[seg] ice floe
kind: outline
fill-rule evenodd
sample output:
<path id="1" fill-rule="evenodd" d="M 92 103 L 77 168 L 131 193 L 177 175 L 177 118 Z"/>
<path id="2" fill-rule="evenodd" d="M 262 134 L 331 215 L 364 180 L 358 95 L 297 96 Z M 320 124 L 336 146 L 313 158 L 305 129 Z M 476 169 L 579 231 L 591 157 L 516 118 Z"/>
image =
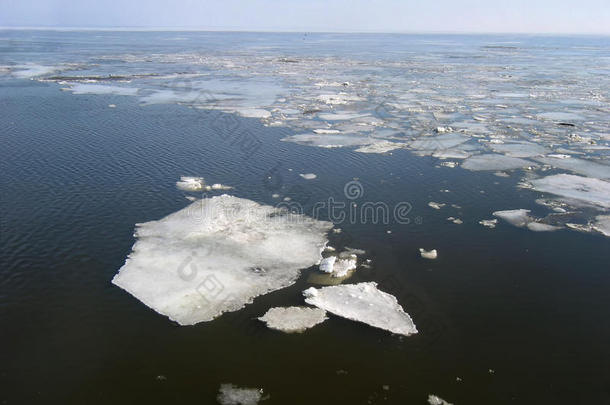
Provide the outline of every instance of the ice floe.
<path id="1" fill-rule="evenodd" d="M 550 193 L 570 200 L 575 200 L 583 202 L 606 209 L 610 208 L 610 183 L 603 180 L 567 174 L 558 174 L 528 181 L 531 188 L 537 191 Z"/>
<path id="2" fill-rule="evenodd" d="M 299 307 L 276 307 L 268 310 L 263 316 L 258 318 L 261 321 L 265 322 L 268 328 L 288 333 L 300 333 L 314 326 L 323 322 L 327 319 L 325 310 L 319 308 Z"/>
<path id="3" fill-rule="evenodd" d="M 231 384 L 221 384 L 217 397 L 217 401 L 222 405 L 256 405 L 263 399 L 263 390 L 258 388 L 241 388 Z"/>
<path id="4" fill-rule="evenodd" d="M 532 162 L 519 158 L 507 156 L 499 154 L 485 154 L 481 155 L 476 155 L 468 158 L 462 163 L 461 167 L 468 170 L 475 171 L 484 171 L 491 170 L 495 171 L 500 170 L 506 170 L 524 168 L 532 165 Z"/>
<path id="5" fill-rule="evenodd" d="M 519 227 L 525 227 L 529 223 L 534 220 L 530 215 L 531 210 L 521 209 L 516 209 L 514 210 L 506 210 L 493 212 L 493 215 L 504 220 L 514 226 Z"/>
<path id="6" fill-rule="evenodd" d="M 417 329 L 411 318 L 398 303 L 395 297 L 378 289 L 376 283 L 372 282 L 365 283 L 331 286 L 318 289 L 311 287 L 303 292 L 306 303 L 345 318 L 356 321 L 397 334 L 407 336 L 417 333 Z"/>
<path id="7" fill-rule="evenodd" d="M 447 204 L 443 203 L 439 203 L 431 201 L 431 202 L 428 203 L 428 206 L 434 209 L 439 210 L 445 206 Z"/>
<path id="8" fill-rule="evenodd" d="M 420 256 L 425 259 L 433 260 L 437 258 L 438 254 L 436 249 L 428 250 L 422 249 L 424 248 L 419 248 Z"/>
<path id="9" fill-rule="evenodd" d="M 431 394 L 431 395 L 428 396 L 428 404 L 431 405 L 452 405 L 452 404 L 443 399 L 436 395 Z"/>
<path id="10" fill-rule="evenodd" d="M 299 176 L 306 180 L 312 180 L 317 178 L 317 175 L 313 173 L 308 173 L 304 174 L 299 174 Z"/>
<path id="11" fill-rule="evenodd" d="M 86 94 L 109 95 L 113 95 L 134 96 L 138 94 L 139 89 L 132 87 L 126 87 L 106 85 L 95 84 L 79 83 L 72 83 L 67 90 L 71 91 L 74 94 L 81 95 Z"/>
<path id="12" fill-rule="evenodd" d="M 183 209 L 159 220 L 138 224 L 135 231 L 136 241 L 130 254 L 112 282 L 130 293 L 149 307 L 182 325 L 189 325 L 211 320 L 225 312 L 238 310 L 258 296 L 292 285 L 300 274 L 300 270 L 319 263 L 322 258 L 321 253 L 327 243 L 326 234 L 332 227 L 331 223 L 317 220 L 245 199 L 224 195 L 197 201 Z"/>
<path id="13" fill-rule="evenodd" d="M 498 220 L 496 219 L 489 219 L 485 220 L 480 220 L 479 223 L 480 224 L 486 227 L 491 228 L 495 228 L 497 224 Z"/>
<path id="14" fill-rule="evenodd" d="M 189 191 L 199 191 L 204 189 L 205 185 L 205 181 L 203 177 L 182 176 L 178 182 L 176 182 L 176 187 L 182 190 Z"/>

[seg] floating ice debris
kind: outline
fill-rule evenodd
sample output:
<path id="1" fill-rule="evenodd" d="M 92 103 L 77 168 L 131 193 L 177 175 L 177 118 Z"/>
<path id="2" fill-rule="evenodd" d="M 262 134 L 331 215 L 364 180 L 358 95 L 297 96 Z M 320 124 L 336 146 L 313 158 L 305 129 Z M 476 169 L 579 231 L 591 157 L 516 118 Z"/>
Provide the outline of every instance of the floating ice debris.
<path id="1" fill-rule="evenodd" d="M 317 96 L 317 100 L 323 103 L 330 105 L 344 105 L 354 101 L 360 101 L 364 100 L 361 97 L 350 95 L 346 93 L 339 93 L 337 94 L 325 94 Z"/>
<path id="2" fill-rule="evenodd" d="M 355 151 L 361 153 L 378 153 L 380 154 L 389 152 L 395 150 L 399 149 L 403 149 L 408 145 L 404 143 L 385 141 L 378 141 L 368 145 L 362 146 L 356 149 Z"/>
<path id="3" fill-rule="evenodd" d="M 217 183 L 215 183 L 210 186 L 206 186 L 206 190 L 210 191 L 211 190 L 228 190 L 233 189 L 233 187 L 224 185 Z"/>
<path id="4" fill-rule="evenodd" d="M 483 220 L 479 221 L 479 224 L 489 228 L 495 228 L 498 221 L 497 219 L 490 219 L 486 220 Z"/>
<path id="5" fill-rule="evenodd" d="M 509 174 L 505 172 L 499 171 L 500 172 L 495 172 L 494 174 L 495 176 L 505 178 L 510 177 L 510 174 Z"/>
<path id="6" fill-rule="evenodd" d="M 14 66 L 19 70 L 13 70 L 12 75 L 18 78 L 26 79 L 30 79 L 49 74 L 64 70 L 60 67 L 54 66 L 46 66 L 34 64 L 27 64 L 25 65 Z"/>
<path id="7" fill-rule="evenodd" d="M 279 307 L 268 309 L 264 316 L 257 318 L 266 323 L 268 328 L 288 333 L 300 333 L 320 323 L 324 322 L 327 318 L 324 309 L 303 307 L 289 307 L 285 308 Z"/>
<path id="8" fill-rule="evenodd" d="M 459 218 L 451 217 L 449 217 L 446 219 L 454 223 L 455 224 L 463 224 L 463 221 Z"/>
<path id="9" fill-rule="evenodd" d="M 569 199 L 581 201 L 604 208 L 610 208 L 610 183 L 599 179 L 566 174 L 559 174 L 541 178 L 530 181 L 532 189 L 542 192 L 546 192 Z"/>
<path id="10" fill-rule="evenodd" d="M 583 159 L 575 158 L 571 157 L 567 158 L 559 157 L 552 157 L 549 155 L 548 157 L 535 159 L 536 161 L 553 166 L 554 167 L 570 171 L 590 177 L 602 179 L 610 179 L 610 166 Z"/>
<path id="11" fill-rule="evenodd" d="M 471 153 L 464 150 L 456 149 L 447 149 L 443 150 L 438 150 L 433 153 L 432 156 L 441 159 L 465 159 L 471 156 Z M 453 162 L 451 163 L 458 164 Z"/>
<path id="12" fill-rule="evenodd" d="M 221 384 L 217 397 L 217 401 L 222 405 L 257 405 L 262 400 L 263 390 L 256 388 L 240 388 L 232 384 Z"/>
<path id="13" fill-rule="evenodd" d="M 130 255 L 112 282 L 133 295 L 149 307 L 182 325 L 189 325 L 211 320 L 225 312 L 238 310 L 258 296 L 292 285 L 300 274 L 300 270 L 320 263 L 322 251 L 327 242 L 326 234 L 332 227 L 331 223 L 317 220 L 245 199 L 224 195 L 207 199 L 198 200 L 185 208 L 162 219 L 137 225 L 135 233 L 137 240 Z"/>
<path id="14" fill-rule="evenodd" d="M 471 138 L 457 133 L 451 133 L 437 136 L 423 136 L 414 141 L 409 144 L 409 147 L 414 149 L 426 151 L 435 151 L 448 149 L 456 146 L 468 141 Z"/>
<path id="15" fill-rule="evenodd" d="M 555 121 L 579 121 L 585 118 L 577 114 L 564 112 L 549 112 L 537 114 L 537 117 L 543 119 Z"/>
<path id="16" fill-rule="evenodd" d="M 531 222 L 535 220 L 529 215 L 531 211 L 524 209 L 516 209 L 514 210 L 509 210 L 499 211 L 493 212 L 493 215 L 504 220 L 514 226 L 519 227 L 524 227 Z"/>
<path id="17" fill-rule="evenodd" d="M 601 216 L 596 216 L 595 220 L 592 225 L 592 228 L 598 232 L 606 236 L 610 237 L 610 215 L 599 215 Z"/>
<path id="18" fill-rule="evenodd" d="M 177 188 L 187 191 L 198 191 L 202 190 L 205 186 L 205 181 L 203 177 L 198 177 L 182 176 L 176 184 Z"/>
<path id="19" fill-rule="evenodd" d="M 526 160 L 519 158 L 506 156 L 498 154 L 484 154 L 482 155 L 477 155 L 467 158 L 462 164 L 462 168 L 473 171 L 498 170 L 505 170 L 523 168 L 531 165 L 532 163 Z"/>
<path id="20" fill-rule="evenodd" d="M 236 112 L 240 115 L 244 117 L 251 118 L 267 118 L 271 117 L 271 113 L 268 111 L 263 109 L 249 108 L 245 108 L 241 109 L 237 109 Z"/>
<path id="21" fill-rule="evenodd" d="M 437 258 L 437 253 L 436 249 L 429 250 L 429 251 L 422 248 L 419 248 L 420 256 L 425 259 L 428 259 L 433 260 Z"/>
<path id="22" fill-rule="evenodd" d="M 303 294 L 307 303 L 342 317 L 367 324 L 374 327 L 389 331 L 393 333 L 407 336 L 417 333 L 417 329 L 411 318 L 398 303 L 395 297 L 379 290 L 375 282 L 367 282 L 358 284 L 331 286 L 318 289 L 312 287 L 305 290 Z"/>
<path id="23" fill-rule="evenodd" d="M 429 201 L 428 206 L 434 209 L 439 210 L 445 206 L 446 204 L 444 203 L 430 202 Z"/>
<path id="24" fill-rule="evenodd" d="M 125 87 L 105 85 L 95 84 L 75 83 L 69 85 L 71 86 L 67 89 L 74 94 L 80 95 L 87 94 L 93 94 L 102 95 L 107 94 L 129 96 L 134 96 L 138 94 L 139 89 L 131 87 Z"/>
<path id="25" fill-rule="evenodd" d="M 429 405 L 454 405 L 450 403 L 439 397 L 435 395 L 429 395 L 428 397 L 428 401 Z"/>
<path id="26" fill-rule="evenodd" d="M 530 222 L 527 224 L 527 228 L 532 231 L 539 232 L 544 232 L 555 231 L 561 229 L 561 227 L 551 225 L 538 222 Z"/>
<path id="27" fill-rule="evenodd" d="M 300 174 L 298 175 L 304 179 L 308 180 L 312 180 L 317 178 L 317 175 L 312 173 L 308 173 L 304 174 Z"/>
<path id="28" fill-rule="evenodd" d="M 456 166 L 460 165 L 456 162 L 450 161 L 448 162 L 443 162 L 442 161 L 441 166 L 452 168 L 458 167 Z"/>
<path id="29" fill-rule="evenodd" d="M 338 278 L 347 276 L 350 271 L 356 269 L 357 265 L 357 257 L 354 253 L 348 256 L 349 257 L 339 259 L 335 256 L 330 256 L 323 259 L 320 263 L 319 267 L 320 271 L 330 274 L 333 277 L 338 277 Z"/>
<path id="30" fill-rule="evenodd" d="M 339 134 L 341 131 L 334 129 L 315 129 L 312 131 L 316 134 Z"/>
<path id="31" fill-rule="evenodd" d="M 272 198 L 276 199 L 281 197 L 280 196 L 280 195 L 276 193 L 274 193 L 273 195 L 272 193 Z"/>
<path id="32" fill-rule="evenodd" d="M 524 158 L 543 155 L 550 151 L 546 148 L 538 144 L 527 142 L 523 142 L 519 143 L 507 143 L 499 145 L 494 145 L 490 148 L 495 152 L 502 153 L 506 155 L 511 157 Z"/>

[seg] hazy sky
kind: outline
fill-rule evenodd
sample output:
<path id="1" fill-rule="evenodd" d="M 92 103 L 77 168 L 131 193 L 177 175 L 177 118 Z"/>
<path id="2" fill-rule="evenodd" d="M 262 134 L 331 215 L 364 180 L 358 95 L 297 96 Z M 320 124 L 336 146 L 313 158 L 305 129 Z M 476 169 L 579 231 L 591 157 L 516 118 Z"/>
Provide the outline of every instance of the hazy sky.
<path id="1" fill-rule="evenodd" d="M 237 30 L 344 31 L 409 32 L 413 31 L 474 32 L 536 32 L 559 33 L 610 33 L 610 0 L 411 0 L 220 0 L 0 0 L 0 26 L 122 27 L 174 27 Z"/>

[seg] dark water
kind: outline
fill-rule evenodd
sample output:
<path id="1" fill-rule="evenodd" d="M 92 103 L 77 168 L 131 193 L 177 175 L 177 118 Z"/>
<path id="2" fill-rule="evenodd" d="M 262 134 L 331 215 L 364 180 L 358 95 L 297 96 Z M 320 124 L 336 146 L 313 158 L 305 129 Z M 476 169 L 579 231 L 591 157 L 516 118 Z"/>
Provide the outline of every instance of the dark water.
<path id="1" fill-rule="evenodd" d="M 347 150 L 325 150 L 278 141 L 290 130 L 264 127 L 255 119 L 239 119 L 239 125 L 256 135 L 264 146 L 248 154 L 218 127 L 218 117 L 176 105 L 140 106 L 137 100 L 113 96 L 74 96 L 60 91 L 56 84 L 13 79 L 0 81 L 1 248 L 0 255 L 0 399 L 7 404 L 83 404 L 190 403 L 213 404 L 220 383 L 262 388 L 271 396 L 263 404 L 423 404 L 432 392 L 456 404 L 610 404 L 610 284 L 608 238 L 572 232 L 535 233 L 500 224 L 493 231 L 476 224 L 497 209 L 525 208 L 539 211 L 533 192 L 514 193 L 519 176 L 500 178 L 488 173 L 466 173 L 463 169 L 435 168 L 435 161 L 402 150 L 389 155 L 366 155 Z M 331 245 L 364 248 L 375 266 L 358 270 L 348 282 L 377 281 L 380 289 L 395 295 L 418 326 L 420 333 L 404 339 L 336 316 L 303 334 L 287 335 L 269 330 L 255 319 L 272 306 L 300 305 L 310 268 L 295 286 L 258 298 L 244 309 L 195 326 L 179 327 L 110 283 L 133 246 L 133 224 L 160 218 L 187 205 L 184 194 L 174 187 L 178 176 L 202 175 L 235 186 L 234 195 L 273 205 L 272 192 L 290 196 L 307 208 L 331 196 L 344 201 L 343 184 L 357 177 L 362 184 L 366 201 L 411 202 L 411 224 L 342 223 L 343 233 L 331 236 Z M 436 247 L 441 254 L 437 262 L 423 261 L 416 250 L 420 247 Z M 440 201 L 461 205 L 461 209 L 432 210 L 427 201 Z M 302 181 L 297 173 L 316 172 L 317 181 Z M 448 215 L 460 216 L 465 223 L 458 226 L 445 220 Z"/>

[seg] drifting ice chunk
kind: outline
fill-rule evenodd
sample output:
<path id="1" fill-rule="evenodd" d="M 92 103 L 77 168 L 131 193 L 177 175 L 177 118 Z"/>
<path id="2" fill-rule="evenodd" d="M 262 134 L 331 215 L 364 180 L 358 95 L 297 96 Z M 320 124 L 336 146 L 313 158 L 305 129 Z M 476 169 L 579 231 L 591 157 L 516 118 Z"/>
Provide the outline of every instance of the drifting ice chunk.
<path id="1" fill-rule="evenodd" d="M 553 166 L 562 169 L 571 171 L 585 176 L 602 179 L 610 179 L 610 166 L 592 161 L 570 157 L 562 157 L 566 155 L 549 155 L 548 157 L 535 159 L 539 162 Z"/>
<path id="2" fill-rule="evenodd" d="M 139 88 L 134 88 L 106 85 L 94 84 L 74 83 L 76 84 L 71 84 L 69 90 L 74 94 L 82 95 L 83 94 L 87 94 L 108 95 L 106 94 L 129 96 L 134 96 L 138 94 Z"/>
<path id="3" fill-rule="evenodd" d="M 322 272 L 328 273 L 335 277 L 345 277 L 352 270 L 356 269 L 357 263 L 357 259 L 356 255 L 352 254 L 347 258 L 337 259 L 337 257 L 333 256 L 328 257 L 322 260 L 319 267 Z"/>
<path id="4" fill-rule="evenodd" d="M 389 331 L 393 333 L 407 336 L 417 333 L 417 329 L 411 318 L 398 303 L 395 297 L 379 290 L 375 282 L 367 282 L 358 284 L 331 286 L 318 289 L 312 287 L 302 292 L 307 303 L 342 317 L 367 324 L 374 327 Z"/>
<path id="5" fill-rule="evenodd" d="M 493 215 L 502 219 L 514 226 L 519 227 L 525 227 L 529 223 L 535 220 L 529 215 L 530 210 L 522 209 L 517 209 L 513 210 L 509 210 L 499 211 L 493 212 Z"/>
<path id="6" fill-rule="evenodd" d="M 202 190 L 205 186 L 205 181 L 203 177 L 198 177 L 182 176 L 176 184 L 177 188 L 187 191 L 198 191 Z"/>
<path id="7" fill-rule="evenodd" d="M 582 201 L 605 208 L 610 208 L 610 183 L 599 179 L 566 174 L 559 174 L 529 181 L 533 189 L 542 192 L 546 192 L 570 199 Z"/>
<path id="8" fill-rule="evenodd" d="M 484 154 L 482 155 L 477 155 L 466 159 L 462 164 L 462 168 L 473 171 L 496 170 L 503 170 L 516 169 L 529 166 L 533 163 L 526 160 L 514 157 L 511 157 L 498 154 Z"/>
<path id="9" fill-rule="evenodd" d="M 497 219 L 492 219 L 490 220 L 483 220 L 479 221 L 479 224 L 489 228 L 495 228 L 496 225 L 498 221 Z"/>
<path id="10" fill-rule="evenodd" d="M 429 395 L 428 398 L 428 403 L 431 405 L 452 405 L 452 404 L 439 397 L 435 395 Z"/>
<path id="11" fill-rule="evenodd" d="M 593 223 L 592 228 L 606 236 L 610 236 L 610 215 L 601 215 L 596 217 L 596 221 Z"/>
<path id="12" fill-rule="evenodd" d="M 320 263 L 322 251 L 327 242 L 326 234 L 332 227 L 332 223 L 317 220 L 245 199 L 225 195 L 197 201 L 163 219 L 136 225 L 135 234 L 137 240 L 130 255 L 112 282 L 133 295 L 149 307 L 182 325 L 189 325 L 211 320 L 225 312 L 238 310 L 258 296 L 292 285 L 300 274 L 300 270 Z"/>
<path id="13" fill-rule="evenodd" d="M 527 228 L 532 231 L 539 232 L 544 232 L 555 231 L 561 229 L 561 227 L 546 224 L 538 222 L 531 222 L 527 224 Z"/>
<path id="14" fill-rule="evenodd" d="M 237 387 L 232 384 L 222 384 L 217 397 L 217 401 L 222 405 L 257 405 L 262 398 L 263 390 L 255 388 L 241 388 Z"/>
<path id="15" fill-rule="evenodd" d="M 355 152 L 364 153 L 378 153 L 380 154 L 389 152 L 398 149 L 403 149 L 408 145 L 404 143 L 385 141 L 379 141 L 368 145 L 357 148 Z"/>
<path id="16" fill-rule="evenodd" d="M 317 178 L 317 175 L 312 173 L 308 173 L 304 174 L 300 174 L 298 175 L 304 179 L 308 180 L 312 180 Z"/>
<path id="17" fill-rule="evenodd" d="M 447 204 L 444 203 L 430 202 L 429 201 L 428 206 L 434 209 L 439 210 Z"/>
<path id="18" fill-rule="evenodd" d="M 428 259 L 432 260 L 437 258 L 437 253 L 436 249 L 431 249 L 433 250 L 428 251 L 422 248 L 419 248 L 419 251 L 422 258 Z"/>
<path id="19" fill-rule="evenodd" d="M 324 322 L 327 318 L 324 309 L 303 307 L 289 307 L 285 308 L 277 307 L 268 310 L 264 316 L 257 318 L 266 323 L 268 328 L 288 333 L 300 333 L 320 323 Z"/>

